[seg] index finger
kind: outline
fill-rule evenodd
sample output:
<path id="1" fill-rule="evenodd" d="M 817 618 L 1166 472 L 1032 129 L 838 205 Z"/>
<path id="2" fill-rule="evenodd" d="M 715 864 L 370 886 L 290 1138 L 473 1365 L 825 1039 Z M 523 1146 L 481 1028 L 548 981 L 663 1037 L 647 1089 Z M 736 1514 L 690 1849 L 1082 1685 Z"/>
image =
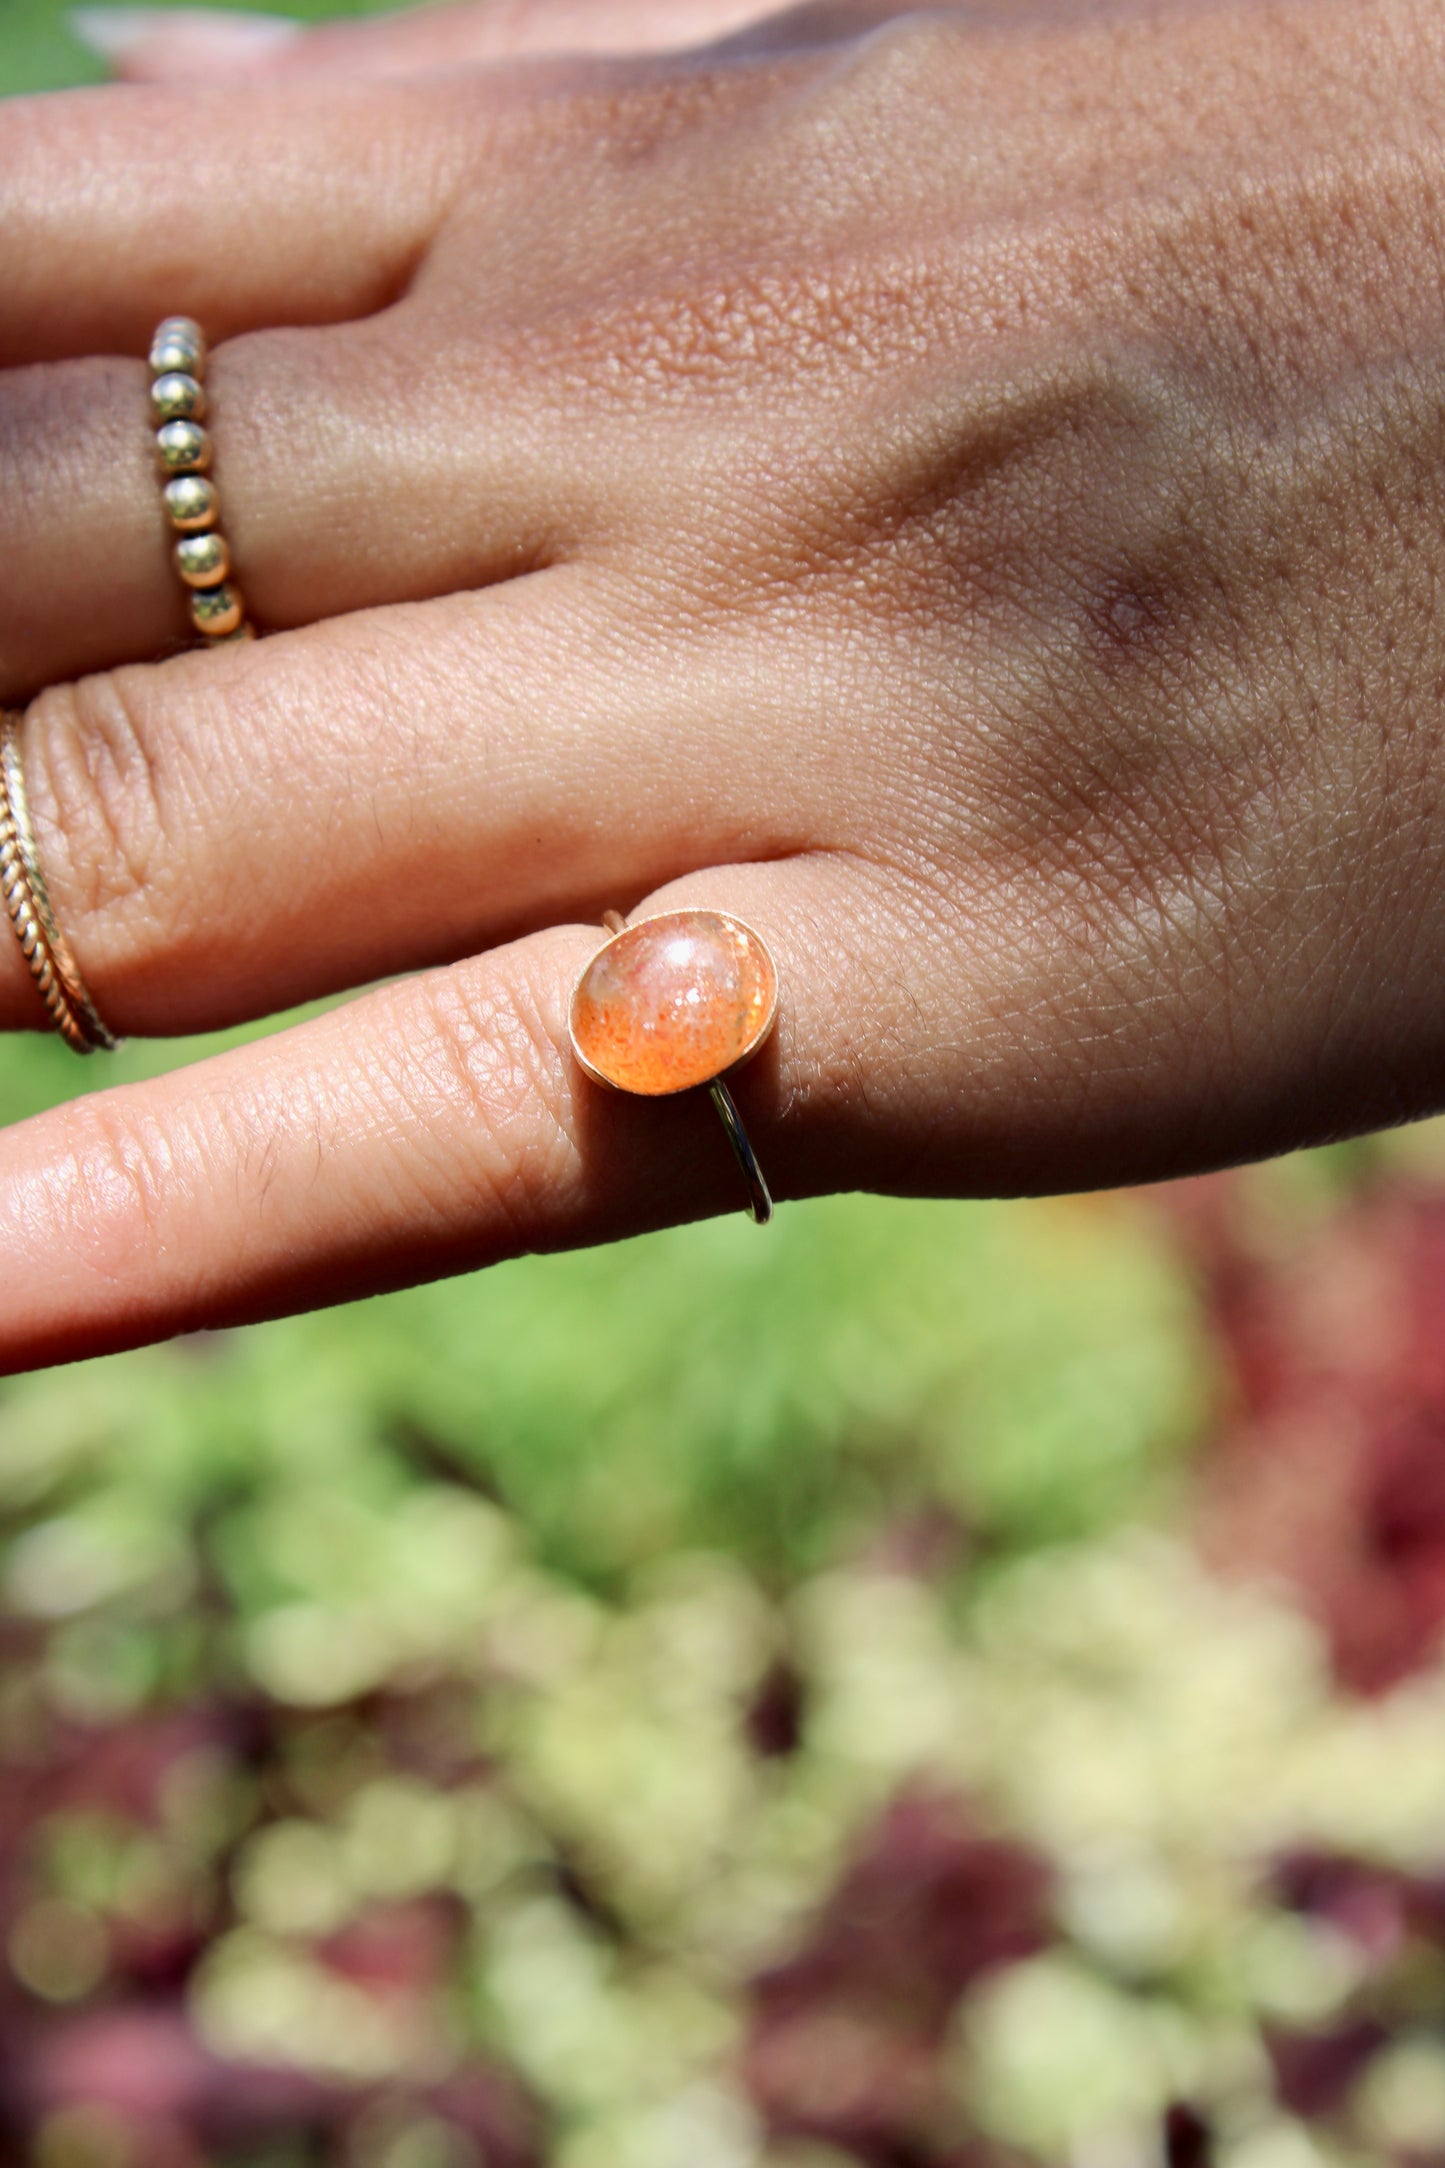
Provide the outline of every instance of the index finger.
<path id="1" fill-rule="evenodd" d="M 533 936 L 471 963 L 390 986 L 275 1038 L 148 1083 L 101 1093 L 17 1126 L 0 1138 L 0 1368 L 19 1369 L 360 1296 L 533 1250 L 587 1244 L 746 1204 L 739 1176 L 705 1093 L 635 1100 L 588 1083 L 569 1050 L 568 1015 L 574 981 L 605 938 L 602 929 L 571 925 Z M 863 1089 L 876 1033 L 904 1032 L 915 1012 L 900 984 L 892 1017 L 873 971 L 867 1007 L 840 998 L 857 973 L 843 947 L 878 911 L 858 908 L 863 881 L 852 862 L 813 857 L 777 865 L 723 868 L 687 877 L 645 909 L 701 906 L 735 912 L 759 930 L 776 956 L 783 988 L 777 1035 L 737 1084 L 736 1097 L 773 1186 L 783 1195 L 886 1175 L 888 1136 L 908 1137 L 919 1110 L 891 1106 L 887 1081 Z M 859 1125 L 866 1113 L 869 1159 L 858 1156 Z"/>

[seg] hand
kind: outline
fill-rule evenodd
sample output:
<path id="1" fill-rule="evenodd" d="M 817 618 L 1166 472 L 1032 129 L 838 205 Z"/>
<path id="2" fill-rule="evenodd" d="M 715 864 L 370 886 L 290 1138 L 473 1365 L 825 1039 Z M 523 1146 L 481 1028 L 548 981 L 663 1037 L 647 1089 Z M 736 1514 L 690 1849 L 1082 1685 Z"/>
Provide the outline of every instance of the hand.
<path id="1" fill-rule="evenodd" d="M 1442 32 L 1425 0 L 1325 0 L 1145 19 L 931 12 L 864 30 L 816 15 L 683 57 L 545 59 L 379 83 L 319 77 L 84 94 L 0 108 L 0 697 L 28 697 L 26 768 L 52 891 L 104 1015 L 124 1032 L 195 1031 L 408 970 L 420 974 L 244 1052 L 54 1112 L 0 1140 L 6 1360 L 31 1363 L 286 1308 L 739 1204 L 735 1173 L 705 1105 L 613 1099 L 579 1076 L 566 1045 L 567 1000 L 605 907 L 735 909 L 768 936 L 784 974 L 780 1031 L 736 1091 L 778 1193 L 866 1186 L 939 1194 L 1142 1180 L 1432 1110 L 1445 1077 L 1442 779 Z M 211 325 L 218 467 L 241 579 L 267 641 L 151 663 L 180 633 L 134 359 L 169 310 Z M 12 942 L 0 943 L 0 1023 L 33 1024 L 35 995 Z"/>

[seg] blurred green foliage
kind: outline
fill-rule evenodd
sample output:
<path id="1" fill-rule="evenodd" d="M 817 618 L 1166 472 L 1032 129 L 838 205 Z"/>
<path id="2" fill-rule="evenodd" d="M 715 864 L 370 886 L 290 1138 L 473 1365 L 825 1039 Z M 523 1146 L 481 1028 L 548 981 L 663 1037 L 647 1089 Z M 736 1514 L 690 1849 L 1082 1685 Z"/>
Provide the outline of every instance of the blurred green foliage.
<path id="1" fill-rule="evenodd" d="M 1064 1208 L 951 1208 L 844 1199 L 787 1212 L 765 1239 L 740 1218 L 572 1258 L 524 1260 L 484 1276 L 173 1350 L 116 1359 L 13 1385 L 0 1407 L 0 1495 L 83 1463 L 89 1484 L 118 1486 L 132 1508 L 170 1526 L 194 1516 L 213 1492 L 279 1485 L 293 1502 L 319 1493 L 388 1502 L 421 1473 L 473 1483 L 523 1517 L 549 1562 L 592 1586 L 609 1588 L 674 1548 L 721 1544 L 773 1583 L 855 1546 L 883 1514 L 925 1505 L 955 1515 L 984 1547 L 1012 1549 L 1100 1530 L 1159 1491 L 1197 1415 L 1199 1362 L 1187 1292 L 1159 1268 L 1157 1242 L 1128 1210 L 1088 1220 Z"/>

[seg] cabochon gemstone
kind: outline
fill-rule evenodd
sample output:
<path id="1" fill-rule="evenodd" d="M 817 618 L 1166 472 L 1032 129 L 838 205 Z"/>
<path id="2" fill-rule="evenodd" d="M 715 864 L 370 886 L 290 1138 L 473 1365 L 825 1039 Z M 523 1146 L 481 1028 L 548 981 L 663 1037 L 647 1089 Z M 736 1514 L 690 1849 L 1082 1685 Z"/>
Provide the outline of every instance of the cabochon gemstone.
<path id="1" fill-rule="evenodd" d="M 607 1085 L 636 1094 L 659 1097 L 712 1082 L 748 1058 L 769 1034 L 777 1004 L 777 970 L 763 940 L 740 920 L 712 911 L 692 910 L 643 919 L 609 940 L 586 969 L 573 996 L 571 1027 L 573 1046 L 584 1068 Z"/>

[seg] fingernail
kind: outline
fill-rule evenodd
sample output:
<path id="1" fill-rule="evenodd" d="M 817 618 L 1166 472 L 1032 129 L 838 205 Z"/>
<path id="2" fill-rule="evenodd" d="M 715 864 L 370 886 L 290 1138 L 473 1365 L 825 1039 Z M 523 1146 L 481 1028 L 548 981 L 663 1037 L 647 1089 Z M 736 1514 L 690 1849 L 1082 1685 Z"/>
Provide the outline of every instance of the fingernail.
<path id="1" fill-rule="evenodd" d="M 251 59 L 292 41 L 303 26 L 287 17 L 259 13 L 203 8 L 100 7 L 82 6 L 69 12 L 68 22 L 72 35 L 91 52 L 107 61 L 123 61 L 148 44 L 169 38 L 183 40 L 189 46 L 202 44 L 218 58 Z"/>

